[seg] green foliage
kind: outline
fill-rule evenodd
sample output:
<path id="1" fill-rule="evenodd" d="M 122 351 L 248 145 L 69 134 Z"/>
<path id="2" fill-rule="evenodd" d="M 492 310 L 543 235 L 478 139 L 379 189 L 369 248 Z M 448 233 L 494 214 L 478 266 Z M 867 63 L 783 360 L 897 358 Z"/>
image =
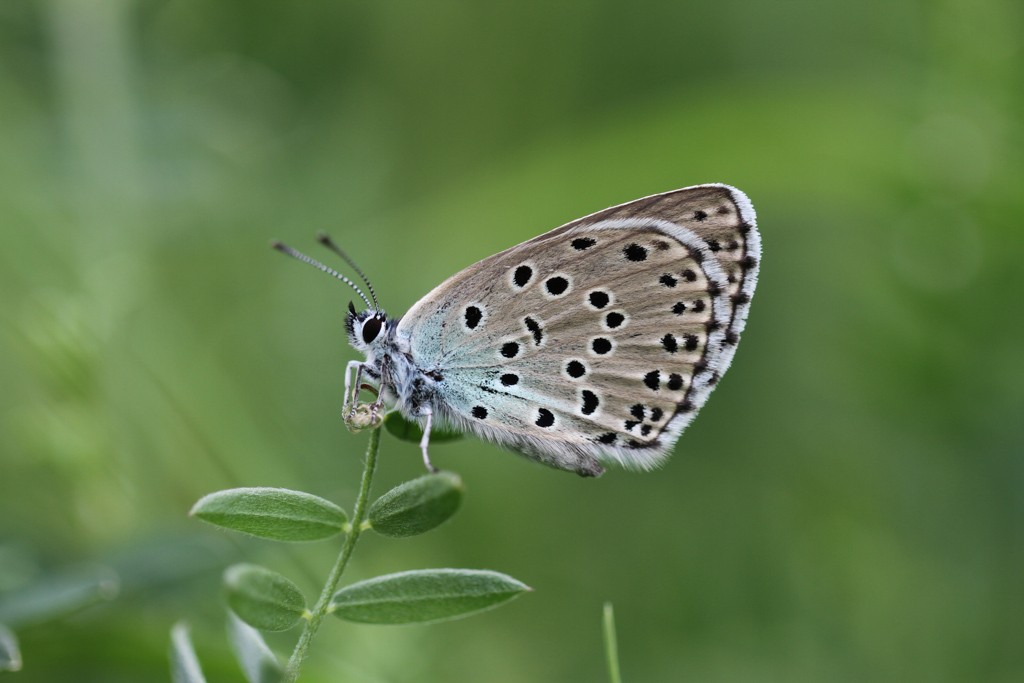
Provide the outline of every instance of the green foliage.
<path id="1" fill-rule="evenodd" d="M 14 633 L 4 624 L 0 623 L 0 672 L 5 671 L 17 671 L 21 669 L 22 664 L 21 655 L 17 639 Z"/>
<path id="2" fill-rule="evenodd" d="M 224 572 L 227 601 L 234 614 L 229 616 L 228 633 L 236 658 L 250 683 L 295 682 L 322 619 L 329 611 L 348 621 L 395 624 L 440 621 L 460 617 L 497 606 L 530 588 L 508 576 L 490 571 L 447 569 L 405 572 L 372 579 L 335 591 L 363 528 L 375 528 L 385 536 L 403 537 L 424 533 L 449 519 L 461 505 L 462 480 L 453 473 L 433 473 L 399 485 L 369 506 L 369 494 L 377 460 L 381 429 L 373 428 L 353 516 L 353 524 L 315 605 L 308 611 L 302 593 L 294 583 L 274 571 L 252 564 L 236 564 Z M 330 502 L 304 493 L 279 489 L 238 489 L 207 495 L 194 506 L 192 515 L 221 526 L 279 540 L 310 539 L 310 532 L 327 536 L 324 531 L 345 522 L 344 513 Z M 307 620 L 292 655 L 284 669 L 256 630 L 286 631 L 303 618 Z M 176 676 L 188 677 L 199 669 L 183 626 L 172 633 L 172 665 Z"/>
<path id="3" fill-rule="evenodd" d="M 368 518 L 372 529 L 385 536 L 402 537 L 417 535 L 433 529 L 454 515 L 461 503 L 463 486 L 460 478 L 455 473 L 441 472 L 426 475 L 399 485 L 376 500 L 369 509 Z"/>
<path id="4" fill-rule="evenodd" d="M 459 569 L 437 569 L 409 571 L 378 577 L 347 586 L 336 593 L 331 602 L 331 611 L 336 617 L 355 622 L 381 624 L 404 624 L 443 621 L 465 616 L 497 606 L 514 598 L 531 588 L 511 577 L 494 571 Z"/>
<path id="5" fill-rule="evenodd" d="M 423 430 L 417 423 L 407 420 L 398 411 L 392 411 L 385 417 L 384 426 L 389 433 L 401 440 L 418 444 L 422 440 Z M 431 433 L 430 440 L 431 444 L 435 444 L 453 441 L 460 439 L 464 436 L 460 432 L 440 427 L 433 427 Z"/>
<path id="6" fill-rule="evenodd" d="M 238 488 L 215 492 L 200 499 L 193 507 L 190 514 L 212 524 L 262 538 L 283 541 L 307 541 L 328 538 L 342 532 L 347 519 L 345 512 L 333 503 L 312 494 L 278 488 Z"/>
<path id="7" fill-rule="evenodd" d="M 41 575 L 24 587 L 5 595 L 0 600 L 0 621 L 16 628 L 55 620 L 77 612 L 96 603 L 112 600 L 119 594 L 120 581 L 116 572 L 108 566 L 85 566 Z"/>
<path id="8" fill-rule="evenodd" d="M 171 630 L 170 660 L 172 679 L 173 683 L 205 683 L 205 678 L 192 644 L 187 625 L 183 622 L 179 622 Z"/>
<path id="9" fill-rule="evenodd" d="M 266 568 L 250 564 L 237 564 L 225 570 L 224 581 L 228 604 L 238 617 L 254 628 L 269 631 L 284 631 L 298 623 L 306 610 L 305 598 L 295 584 L 283 576 Z"/>
<path id="10" fill-rule="evenodd" d="M 112 600 L 118 595 L 120 588 L 119 577 L 113 569 L 103 566 L 87 566 L 47 574 L 33 575 L 25 584 L 7 594 L 0 594 L 0 671 L 16 671 L 22 667 L 22 658 L 17 638 L 11 627 L 21 627 L 41 624 L 68 616 L 97 603 Z M 11 553 L 4 554 L 9 558 Z"/>
<path id="11" fill-rule="evenodd" d="M 259 632 L 241 620 L 236 615 L 229 611 L 227 617 L 227 628 L 229 641 L 236 658 L 246 678 L 249 683 L 278 683 L 283 679 L 284 671 L 279 661 L 267 645 Z"/>

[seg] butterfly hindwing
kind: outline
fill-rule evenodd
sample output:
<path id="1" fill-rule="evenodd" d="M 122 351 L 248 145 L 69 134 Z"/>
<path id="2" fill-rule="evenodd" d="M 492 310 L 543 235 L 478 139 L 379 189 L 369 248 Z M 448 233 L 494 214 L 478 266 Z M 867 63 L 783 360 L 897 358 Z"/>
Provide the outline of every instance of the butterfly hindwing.
<path id="1" fill-rule="evenodd" d="M 600 471 L 596 459 L 647 469 L 660 461 L 702 405 L 729 364 L 743 328 L 758 269 L 761 248 L 750 203 L 742 193 L 726 186 L 704 185 L 648 197 L 587 216 L 482 261 L 453 276 L 417 303 L 399 323 L 397 335 L 406 342 L 417 367 L 438 372 L 438 413 L 448 421 L 557 467 L 594 475 Z"/>

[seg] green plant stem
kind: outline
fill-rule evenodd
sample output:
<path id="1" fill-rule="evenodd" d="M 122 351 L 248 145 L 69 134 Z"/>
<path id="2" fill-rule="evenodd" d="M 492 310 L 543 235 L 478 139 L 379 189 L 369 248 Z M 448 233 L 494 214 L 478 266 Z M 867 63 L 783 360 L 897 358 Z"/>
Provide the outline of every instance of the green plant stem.
<path id="1" fill-rule="evenodd" d="M 611 683 L 621 683 L 621 677 L 619 667 L 617 641 L 614 617 L 613 605 L 609 602 L 604 604 L 603 617 L 603 630 L 605 650 L 609 678 Z"/>
<path id="2" fill-rule="evenodd" d="M 351 530 L 346 537 L 344 544 L 317 602 L 311 612 L 285 670 L 284 683 L 294 683 L 298 678 L 301 667 L 307 655 L 308 649 L 327 611 L 329 604 L 360 535 L 363 530 L 362 526 L 369 498 L 370 489 L 375 469 L 380 439 L 380 428 L 371 431 L 360 487 L 351 522 Z"/>

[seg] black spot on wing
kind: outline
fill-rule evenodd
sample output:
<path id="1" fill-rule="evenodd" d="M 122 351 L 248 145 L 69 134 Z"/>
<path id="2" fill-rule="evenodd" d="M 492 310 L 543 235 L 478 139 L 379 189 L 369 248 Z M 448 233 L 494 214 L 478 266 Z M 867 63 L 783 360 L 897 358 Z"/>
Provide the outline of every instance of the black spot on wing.
<path id="1" fill-rule="evenodd" d="M 597 309 L 602 309 L 610 303 L 610 297 L 608 293 L 603 291 L 598 290 L 590 293 L 588 299 L 591 306 Z"/>
<path id="2" fill-rule="evenodd" d="M 601 355 L 607 354 L 611 351 L 613 346 L 611 341 L 608 339 L 603 337 L 599 337 L 592 340 L 591 346 L 594 353 Z"/>
<path id="3" fill-rule="evenodd" d="M 647 249 L 642 246 L 635 243 L 631 243 L 624 248 L 623 253 L 629 261 L 639 262 L 646 260 L 648 255 Z"/>
<path id="4" fill-rule="evenodd" d="M 479 307 L 470 305 L 464 311 L 465 326 L 471 330 L 476 328 L 482 319 L 482 312 Z"/>
<path id="5" fill-rule="evenodd" d="M 654 370 L 647 373 L 644 377 L 643 382 L 649 389 L 657 391 L 660 387 L 660 371 Z"/>
<path id="6" fill-rule="evenodd" d="M 554 276 L 546 280 L 545 285 L 545 289 L 553 296 L 558 296 L 564 294 L 570 285 L 568 279 L 562 276 Z"/>
<path id="7" fill-rule="evenodd" d="M 585 415 L 590 415 L 594 413 L 599 406 L 599 400 L 596 394 L 589 390 L 584 390 L 581 392 L 582 402 L 581 412 Z"/>
<path id="8" fill-rule="evenodd" d="M 542 343 L 544 335 L 542 328 L 537 321 L 530 317 L 525 317 L 524 323 L 528 331 L 532 334 L 536 346 L 538 346 Z"/>
<path id="9" fill-rule="evenodd" d="M 530 266 L 524 265 L 520 265 L 515 270 L 513 274 L 513 282 L 517 287 L 522 288 L 528 284 L 533 275 L 533 270 Z"/>

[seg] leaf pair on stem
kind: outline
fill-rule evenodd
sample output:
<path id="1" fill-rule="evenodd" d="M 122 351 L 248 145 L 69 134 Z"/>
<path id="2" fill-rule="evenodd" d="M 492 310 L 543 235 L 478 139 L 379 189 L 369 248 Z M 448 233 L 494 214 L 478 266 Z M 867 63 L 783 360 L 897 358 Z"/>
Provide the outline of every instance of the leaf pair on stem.
<path id="1" fill-rule="evenodd" d="M 342 508 L 323 498 L 303 492 L 277 488 L 238 488 L 211 493 L 198 501 L 189 514 L 223 528 L 275 541 L 313 541 L 346 534 L 343 548 L 316 604 L 309 608 L 301 591 L 288 577 L 254 564 L 238 564 L 226 569 L 224 580 L 228 604 L 237 619 L 228 625 L 232 643 L 249 682 L 295 681 L 322 617 L 329 613 L 351 622 L 382 624 L 405 624 L 444 621 L 495 607 L 531 589 L 516 579 L 494 571 L 466 569 L 434 569 L 407 571 L 377 577 L 336 589 L 359 535 L 366 529 L 397 539 L 427 532 L 449 519 L 460 506 L 463 487 L 458 475 L 446 472 L 429 474 L 397 486 L 368 506 L 368 497 L 379 445 L 379 430 L 372 431 L 363 478 L 351 522 Z M 172 632 L 171 660 L 175 681 L 191 683 L 204 680 L 184 626 L 180 623 Z M 288 664 L 282 668 L 256 631 L 281 631 L 289 629 L 305 619 L 305 626 Z"/>

